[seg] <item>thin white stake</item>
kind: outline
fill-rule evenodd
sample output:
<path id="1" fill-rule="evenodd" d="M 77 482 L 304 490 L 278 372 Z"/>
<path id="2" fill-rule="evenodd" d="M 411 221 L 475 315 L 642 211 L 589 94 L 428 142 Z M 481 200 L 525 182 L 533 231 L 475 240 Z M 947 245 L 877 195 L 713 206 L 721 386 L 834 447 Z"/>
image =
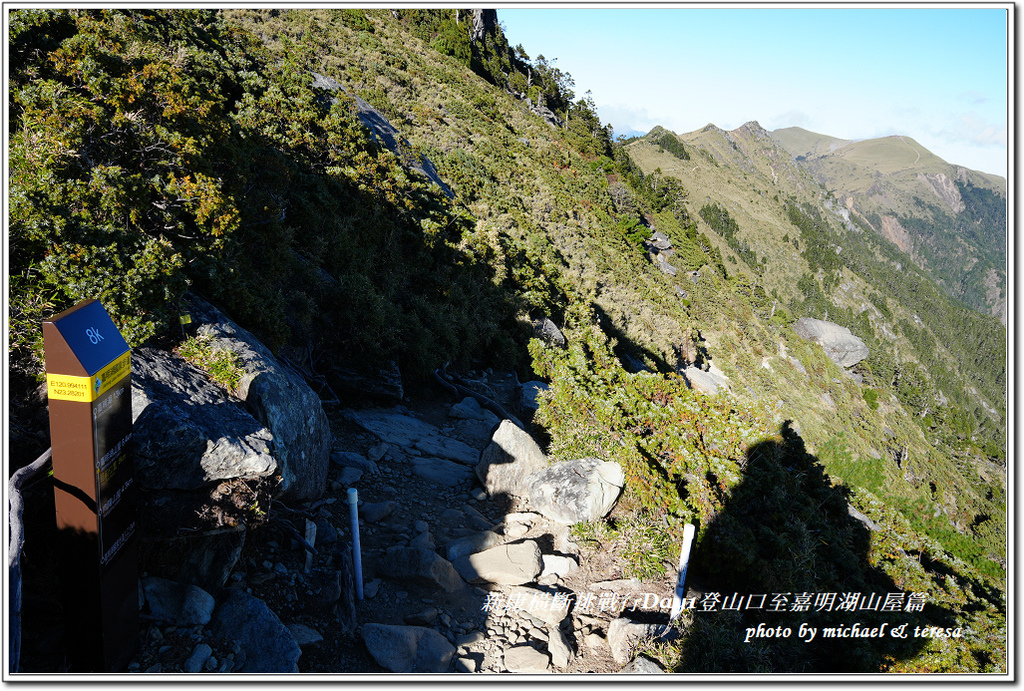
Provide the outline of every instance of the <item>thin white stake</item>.
<path id="1" fill-rule="evenodd" d="M 674 620 L 678 617 L 682 610 L 682 606 L 685 595 L 685 580 L 689 557 L 695 533 L 695 529 L 692 523 L 684 525 L 684 539 L 680 554 L 679 567 L 679 572 L 676 589 L 673 597 L 670 621 Z"/>
<path id="2" fill-rule="evenodd" d="M 357 489 L 353 488 L 349 488 L 347 492 L 350 515 L 352 535 L 354 575 L 357 599 L 363 600 L 363 578 L 361 562 L 361 552 L 359 534 L 358 509 L 358 496 Z"/>

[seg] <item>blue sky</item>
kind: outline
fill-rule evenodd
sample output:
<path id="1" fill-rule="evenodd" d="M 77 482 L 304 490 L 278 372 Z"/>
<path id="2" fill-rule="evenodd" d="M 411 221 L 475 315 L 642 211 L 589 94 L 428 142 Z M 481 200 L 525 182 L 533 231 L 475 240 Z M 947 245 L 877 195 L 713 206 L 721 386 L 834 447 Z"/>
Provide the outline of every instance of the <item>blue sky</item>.
<path id="1" fill-rule="evenodd" d="M 603 123 L 612 124 L 617 132 L 645 131 L 659 124 L 681 134 L 712 123 L 728 131 L 754 119 L 769 130 L 793 126 L 844 139 L 864 139 L 896 134 L 909 135 L 946 161 L 1006 177 L 1007 170 L 1007 5 L 850 8 L 694 7 L 642 9 L 497 9 L 511 45 L 521 44 L 532 59 L 542 54 L 574 78 L 577 97 L 591 91 Z"/>

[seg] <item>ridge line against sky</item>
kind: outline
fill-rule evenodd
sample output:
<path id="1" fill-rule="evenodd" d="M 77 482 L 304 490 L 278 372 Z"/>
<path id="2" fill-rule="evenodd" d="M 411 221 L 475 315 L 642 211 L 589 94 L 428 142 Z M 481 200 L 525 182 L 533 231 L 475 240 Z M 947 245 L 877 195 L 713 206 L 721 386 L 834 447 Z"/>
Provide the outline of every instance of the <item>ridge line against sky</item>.
<path id="1" fill-rule="evenodd" d="M 1012 101 L 1013 3 L 987 3 L 964 5 L 869 7 L 834 4 L 795 7 L 782 5 L 615 7 L 567 8 L 496 6 L 510 46 L 521 45 L 533 60 L 542 55 L 573 77 L 577 98 L 590 91 L 603 124 L 612 124 L 617 135 L 647 132 L 657 124 L 682 135 L 711 123 L 728 131 L 754 120 L 770 131 L 794 126 L 840 139 L 861 140 L 899 134 L 911 137 L 948 163 L 1007 177 Z"/>

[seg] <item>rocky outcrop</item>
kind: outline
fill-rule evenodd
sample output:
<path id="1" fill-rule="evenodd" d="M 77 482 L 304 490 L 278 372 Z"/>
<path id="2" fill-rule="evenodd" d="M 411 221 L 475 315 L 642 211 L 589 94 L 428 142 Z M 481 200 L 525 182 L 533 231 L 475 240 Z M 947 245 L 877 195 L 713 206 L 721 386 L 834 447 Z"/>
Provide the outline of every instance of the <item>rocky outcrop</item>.
<path id="1" fill-rule="evenodd" d="M 282 480 L 279 490 L 283 499 L 299 502 L 315 500 L 325 489 L 333 437 L 328 420 L 319 398 L 300 375 L 281 365 L 271 352 L 250 333 L 240 327 L 208 303 L 192 295 L 188 300 L 193 321 L 198 324 L 197 333 L 212 337 L 212 347 L 228 350 L 235 354 L 244 372 L 238 387 L 238 394 L 254 417 L 267 427 L 274 436 L 274 454 L 280 468 Z"/>
<path id="2" fill-rule="evenodd" d="M 476 473 L 489 495 L 506 494 L 517 496 L 525 494 L 527 477 L 532 474 L 547 467 L 547 458 L 532 437 L 509 420 L 504 420 L 494 434 L 491 442 L 481 453 L 479 463 L 476 467 Z"/>
<path id="3" fill-rule="evenodd" d="M 484 39 L 486 35 L 493 35 L 497 32 L 498 23 L 496 10 L 492 9 L 473 9 L 471 32 L 471 42 L 475 43 Z"/>
<path id="4" fill-rule="evenodd" d="M 713 396 L 721 392 L 725 392 L 729 390 L 729 385 L 728 378 L 721 374 L 715 372 L 703 370 L 697 367 L 686 367 L 679 371 L 684 378 L 689 388 Z"/>
<path id="5" fill-rule="evenodd" d="M 132 403 L 135 479 L 145 488 L 156 490 L 196 490 L 209 483 L 220 480 L 266 478 L 277 470 L 272 433 L 234 400 L 208 380 L 208 376 L 174 353 L 141 346 L 132 351 Z"/>
<path id="6" fill-rule="evenodd" d="M 345 416 L 353 423 L 374 434 L 386 443 L 424 454 L 453 461 L 465 465 L 472 465 L 476 463 L 479 455 L 477 451 L 463 442 L 446 436 L 436 426 L 400 411 L 398 407 L 392 410 L 380 410 L 348 411 Z"/>
<path id="7" fill-rule="evenodd" d="M 375 108 L 359 96 L 353 96 L 359 120 L 369 131 L 372 138 L 393 153 L 410 169 L 419 173 L 438 186 L 449 199 L 454 199 L 454 194 L 450 188 L 441 178 L 434 164 L 424 155 L 413 152 L 410 143 L 400 135 L 399 131 Z M 326 90 L 348 92 L 340 82 L 321 74 L 313 73 L 314 80 L 313 87 Z M 474 12 L 496 12 L 493 10 L 477 10 Z"/>
<path id="8" fill-rule="evenodd" d="M 839 366 L 845 368 L 851 367 L 865 359 L 869 356 L 869 350 L 862 339 L 852 334 L 848 328 L 826 321 L 802 317 L 794 324 L 794 329 L 798 335 L 819 345 L 824 349 L 828 357 Z"/>
<path id="9" fill-rule="evenodd" d="M 608 514 L 616 502 L 624 484 L 624 473 L 618 463 L 593 458 L 583 458 L 556 464 L 531 476 L 529 480 L 529 499 L 534 510 L 553 520 L 570 525 L 600 518 Z"/>
<path id="10" fill-rule="evenodd" d="M 204 626 L 210 622 L 215 606 L 215 598 L 198 586 L 180 583 L 159 577 L 147 577 L 142 579 L 141 585 L 147 614 L 154 619 L 180 626 Z"/>
<path id="11" fill-rule="evenodd" d="M 667 260 L 674 254 L 670 239 L 663 233 L 659 231 L 653 231 L 652 235 L 644 242 L 644 246 L 648 253 L 649 259 L 664 273 L 670 276 L 676 276 L 679 270 Z"/>

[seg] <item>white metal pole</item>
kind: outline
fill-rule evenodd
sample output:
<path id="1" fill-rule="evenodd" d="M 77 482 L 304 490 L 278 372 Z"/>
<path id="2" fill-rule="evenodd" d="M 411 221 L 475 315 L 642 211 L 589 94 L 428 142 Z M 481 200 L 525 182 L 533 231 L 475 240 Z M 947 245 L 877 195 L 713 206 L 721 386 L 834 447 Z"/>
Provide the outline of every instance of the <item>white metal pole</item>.
<path id="1" fill-rule="evenodd" d="M 361 555 L 358 514 L 358 493 L 356 488 L 349 488 L 347 492 L 351 523 L 353 554 L 354 570 L 356 593 L 357 599 L 363 600 L 363 578 L 361 562 Z"/>
<path id="2" fill-rule="evenodd" d="M 678 617 L 682 610 L 682 606 L 685 595 L 685 580 L 689 557 L 695 533 L 695 529 L 694 525 L 689 523 L 684 526 L 684 539 L 680 554 L 679 567 L 679 573 L 676 587 L 672 602 L 672 608 L 670 616 L 670 621 L 674 620 Z"/>

